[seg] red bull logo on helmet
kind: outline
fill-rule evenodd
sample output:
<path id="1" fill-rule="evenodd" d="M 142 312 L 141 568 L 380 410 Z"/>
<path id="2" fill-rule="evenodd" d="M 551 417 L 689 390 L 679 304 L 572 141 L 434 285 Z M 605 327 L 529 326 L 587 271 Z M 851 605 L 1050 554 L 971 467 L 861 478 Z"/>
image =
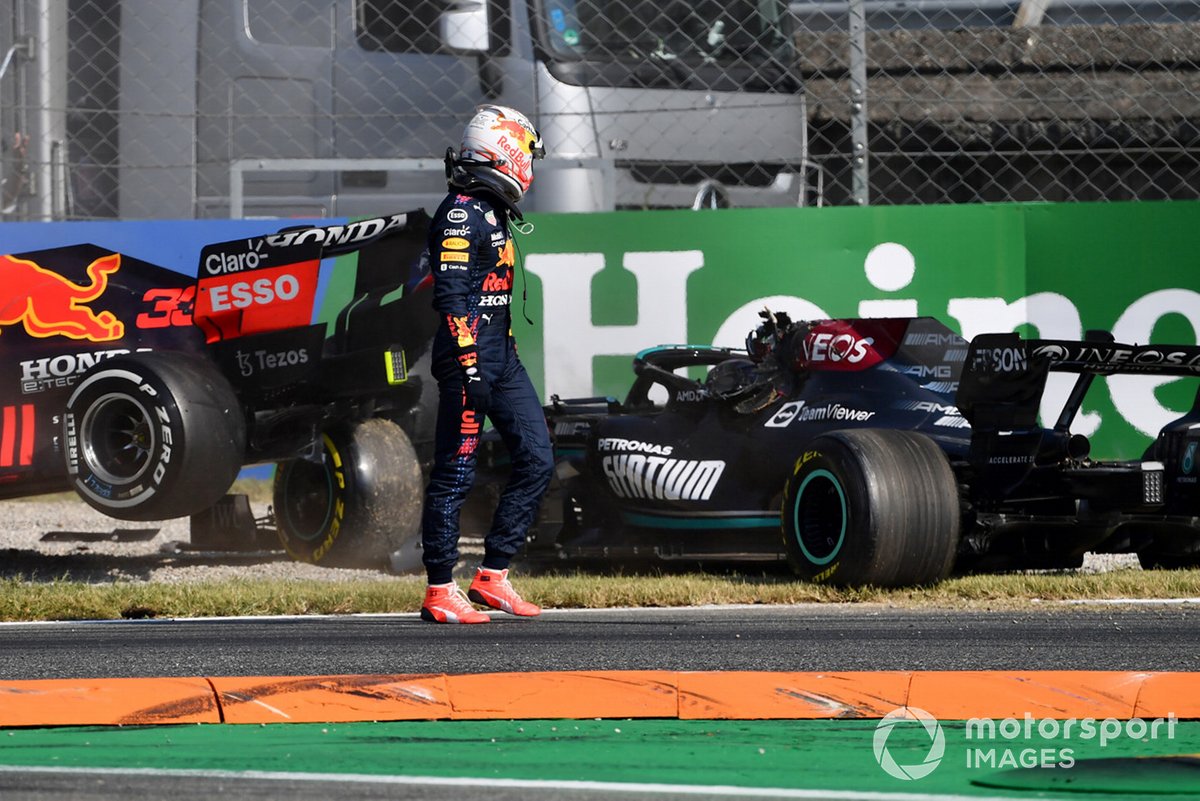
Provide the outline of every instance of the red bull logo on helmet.
<path id="1" fill-rule="evenodd" d="M 103 342 L 121 339 L 125 332 L 124 324 L 110 311 L 95 312 L 87 306 L 107 290 L 110 276 L 119 270 L 121 257 L 116 253 L 94 260 L 85 270 L 91 282 L 82 286 L 32 261 L 9 255 L 0 256 L 0 334 L 5 327 L 21 324 L 29 335 L 41 338 L 59 336 L 95 342 Z"/>
<path id="2" fill-rule="evenodd" d="M 536 136 L 519 122 L 501 118 L 491 126 L 491 130 L 502 132 L 499 141 L 501 146 L 506 148 L 517 147 L 523 155 L 533 158 L 533 146 L 536 141 Z"/>

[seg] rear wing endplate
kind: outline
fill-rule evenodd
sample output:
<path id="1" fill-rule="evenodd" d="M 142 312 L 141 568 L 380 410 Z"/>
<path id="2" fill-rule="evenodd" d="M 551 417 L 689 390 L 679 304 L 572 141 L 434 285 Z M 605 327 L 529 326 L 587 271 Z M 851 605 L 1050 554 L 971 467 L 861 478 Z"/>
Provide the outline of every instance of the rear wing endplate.
<path id="1" fill-rule="evenodd" d="M 1091 381 L 1098 375 L 1131 374 L 1200 377 L 1200 346 L 1165 344 L 1132 345 L 1115 342 L 1111 334 L 1105 331 L 1089 331 L 1082 340 L 1023 339 L 1015 333 L 979 335 L 971 341 L 956 399 L 959 409 L 976 430 L 1033 428 L 1049 371 L 1076 373 L 1080 376 L 1054 428 L 1066 430 L 1078 411 Z"/>

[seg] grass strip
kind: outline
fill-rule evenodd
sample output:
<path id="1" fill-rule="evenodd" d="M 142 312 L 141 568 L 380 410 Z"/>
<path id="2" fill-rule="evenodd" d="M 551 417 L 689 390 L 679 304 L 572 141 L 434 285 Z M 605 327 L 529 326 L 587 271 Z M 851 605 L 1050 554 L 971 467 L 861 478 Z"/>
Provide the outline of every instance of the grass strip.
<path id="1" fill-rule="evenodd" d="M 895 589 L 864 588 L 846 589 L 825 587 L 771 575 L 662 574 L 600 575 L 577 573 L 520 577 L 520 588 L 526 597 L 551 608 L 665 607 L 714 604 L 868 603 L 918 608 L 1027 608 L 1041 603 L 1080 599 L 1200 598 L 1200 570 L 1172 571 L 1145 571 L 1129 569 L 1097 574 L 1051 573 L 965 576 L 930 587 Z M 424 585 L 419 577 L 395 577 L 386 579 L 342 581 L 236 579 L 165 584 L 119 581 L 99 585 L 72 581 L 31 581 L 21 577 L 0 580 L 0 620 L 54 620 L 413 612 L 419 607 Z"/>

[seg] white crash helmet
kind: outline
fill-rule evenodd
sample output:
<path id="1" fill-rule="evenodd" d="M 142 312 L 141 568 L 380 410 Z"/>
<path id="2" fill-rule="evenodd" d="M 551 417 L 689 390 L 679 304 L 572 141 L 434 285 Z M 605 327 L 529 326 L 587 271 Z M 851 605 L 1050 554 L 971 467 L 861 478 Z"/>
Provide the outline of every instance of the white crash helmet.
<path id="1" fill-rule="evenodd" d="M 465 128 L 458 157 L 458 165 L 514 203 L 519 202 L 531 186 L 533 178 L 533 160 L 544 156 L 543 144 L 539 134 L 527 117 L 512 108 L 495 105 L 484 105 L 479 107 Z"/>

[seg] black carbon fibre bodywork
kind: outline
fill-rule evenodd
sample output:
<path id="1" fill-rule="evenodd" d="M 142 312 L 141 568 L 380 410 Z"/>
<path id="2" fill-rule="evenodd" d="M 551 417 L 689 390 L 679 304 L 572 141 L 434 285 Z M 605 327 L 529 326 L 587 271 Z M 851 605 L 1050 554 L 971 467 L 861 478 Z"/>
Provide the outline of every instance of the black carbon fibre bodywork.
<path id="1" fill-rule="evenodd" d="M 321 432 L 334 424 L 385 417 L 402 425 L 419 449 L 431 442 L 432 418 L 421 371 L 436 322 L 430 303 L 427 266 L 421 258 L 428 217 L 420 211 L 323 227 L 305 226 L 277 231 L 264 222 L 264 235 L 208 245 L 200 252 L 197 273 L 189 276 L 91 243 L 0 256 L 0 499 L 67 490 L 73 486 L 68 469 L 77 423 L 63 412 L 83 381 L 109 360 L 149 351 L 191 354 L 213 365 L 233 390 L 246 424 L 241 464 L 270 462 L 318 452 Z M 332 323 L 318 321 L 330 271 L 355 270 L 343 283 L 347 297 Z"/>
<path id="2" fill-rule="evenodd" d="M 832 432 L 887 430 L 916 432 L 937 444 L 951 467 L 959 499 L 956 570 L 1077 566 L 1088 551 L 1142 551 L 1167 548 L 1183 557 L 1195 553 L 1200 539 L 1200 505 L 1194 460 L 1200 437 L 1200 405 L 1165 428 L 1140 461 L 1092 460 L 1087 439 L 1069 430 L 1093 376 L 1120 371 L 1200 376 L 1200 348 L 1193 346 L 1123 346 L 1098 331 L 1081 343 L 1021 339 L 1015 335 L 984 335 L 969 343 L 932 318 L 827 320 L 783 325 L 771 336 L 771 349 L 752 360 L 744 350 L 690 346 L 651 347 L 634 358 L 635 380 L 626 398 L 555 399 L 545 408 L 556 446 L 557 476 L 540 528 L 530 537 L 530 556 L 560 560 L 626 559 L 783 562 L 788 528 L 780 510 L 786 483 L 817 455 L 810 443 Z M 1044 425 L 1037 418 L 1048 372 L 1077 372 L 1080 377 L 1059 418 Z"/>

